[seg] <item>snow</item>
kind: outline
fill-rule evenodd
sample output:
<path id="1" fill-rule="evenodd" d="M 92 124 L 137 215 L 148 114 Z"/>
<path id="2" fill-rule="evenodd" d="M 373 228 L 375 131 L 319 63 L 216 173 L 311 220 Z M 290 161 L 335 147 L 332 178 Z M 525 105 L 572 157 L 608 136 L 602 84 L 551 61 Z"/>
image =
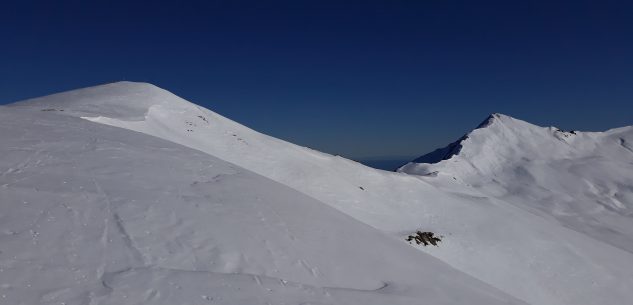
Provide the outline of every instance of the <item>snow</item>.
<path id="1" fill-rule="evenodd" d="M 426 155 L 399 170 L 406 173 L 424 175 L 431 172 L 438 172 L 445 176 L 456 176 L 462 181 L 488 196 L 504 200 L 518 207 L 535 212 L 545 217 L 553 217 L 562 225 L 586 234 L 596 239 L 633 253 L 633 223 L 631 217 L 633 210 L 633 155 L 629 145 L 633 140 L 633 127 L 618 128 L 603 132 L 566 132 L 553 127 L 540 127 L 500 114 L 495 114 L 480 128 L 473 131 L 464 139 L 448 146 L 460 146 L 459 152 L 442 160 L 421 163 L 420 159 L 429 159 Z"/>
<path id="2" fill-rule="evenodd" d="M 167 141 L 127 130 L 94 123 L 73 116 L 72 111 L 52 102 L 39 105 L 0 107 L 0 303 L 8 304 L 290 304 L 522 304 L 518 300 L 419 251 L 402 242 L 289 187 L 207 154 Z"/>
<path id="3" fill-rule="evenodd" d="M 91 191 L 116 203 L 119 222 L 129 237 L 120 241 L 120 249 L 112 248 L 126 262 L 107 274 L 97 301 L 105 304 L 165 303 L 217 301 L 220 293 L 227 304 L 255 303 L 268 288 L 277 291 L 262 303 L 419 304 L 490 304 L 520 300 L 533 304 L 627 304 L 633 297 L 633 249 L 631 221 L 633 136 L 631 126 L 602 133 L 570 133 L 539 127 L 502 115 L 494 115 L 451 148 L 418 160 L 435 164 L 410 163 L 395 173 L 372 169 L 355 162 L 266 136 L 149 84 L 122 82 L 57 94 L 1 108 L 10 117 L 22 116 L 22 123 L 2 124 L 10 130 L 2 134 L 3 143 L 25 140 L 15 130 L 35 134 L 56 131 L 44 147 L 61 145 L 56 154 L 44 154 L 67 161 L 57 165 L 58 177 L 27 183 L 25 190 L 8 198 L 16 202 L 33 195 L 33 187 L 74 176 L 56 191 L 76 200 L 87 200 L 77 187 L 86 181 L 84 173 L 97 171 L 102 191 Z M 89 146 L 93 138 L 109 138 L 112 148 L 90 151 L 92 162 L 85 161 L 79 170 L 71 171 L 77 152 L 62 140 L 76 130 L 90 130 L 91 136 L 76 140 L 76 148 Z M 18 151 L 1 155 L 7 171 L 3 178 L 21 182 L 20 171 L 31 163 Z M 411 246 L 403 238 L 417 230 L 429 231 L 445 236 L 438 247 Z M 34 128 L 30 122 L 51 120 L 48 128 Z M 30 142 L 17 142 L 13 147 L 27 147 L 45 140 L 39 138 Z M 125 252 L 132 240 L 142 255 Z M 227 288 L 226 283 L 248 292 L 240 294 Z M 92 204 L 103 209 L 104 203 L 100 196 Z M 2 208 L 13 213 L 30 213 L 16 208 Z M 238 231 L 235 224 L 247 228 L 249 232 Z M 92 286 L 81 291 L 96 293 Z M 23 223 L 19 214 L 10 216 Z"/>

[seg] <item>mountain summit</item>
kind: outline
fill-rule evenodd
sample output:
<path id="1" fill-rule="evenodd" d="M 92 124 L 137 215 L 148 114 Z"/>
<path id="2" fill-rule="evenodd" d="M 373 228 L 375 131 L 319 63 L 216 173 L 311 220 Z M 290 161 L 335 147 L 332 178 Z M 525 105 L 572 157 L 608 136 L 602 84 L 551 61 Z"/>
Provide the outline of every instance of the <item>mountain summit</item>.
<path id="1" fill-rule="evenodd" d="M 633 130 L 631 126 L 614 129 L 604 132 L 590 132 L 564 131 L 554 127 L 540 127 L 506 115 L 496 113 L 491 115 L 475 129 L 461 138 L 445 147 L 424 155 L 404 166 L 398 171 L 423 175 L 441 169 L 457 175 L 464 176 L 473 174 L 487 176 L 493 174 L 496 170 L 504 168 L 506 164 L 510 164 L 523 160 L 541 160 L 581 158 L 593 155 L 610 156 L 618 158 L 627 157 L 632 151 L 629 146 Z"/>
<path id="2" fill-rule="evenodd" d="M 212 155 L 158 137 L 94 122 L 127 124 L 158 136 L 180 138 L 207 130 L 208 146 L 230 139 L 242 145 L 235 134 L 224 134 L 230 122 L 156 87 L 147 84 L 118 83 L 59 94 L 0 107 L 0 283 L 1 301 L 7 304 L 127 305 L 140 304 L 170 305 L 175 304 L 415 304 L 430 302 L 436 304 L 458 304 L 466 300 L 473 304 L 524 304 L 515 298 L 451 266 L 294 189 Z"/>
<path id="3" fill-rule="evenodd" d="M 633 127 L 629 126 L 600 132 L 563 131 L 554 127 L 540 127 L 502 114 L 493 114 L 477 128 L 448 146 L 425 155 L 400 168 L 400 172 L 416 175 L 437 175 L 454 178 L 475 188 L 489 196 L 512 202 L 520 207 L 553 216 L 564 225 L 633 253 L 633 223 L 629 221 L 633 211 L 633 151 L 629 143 L 633 143 Z"/>

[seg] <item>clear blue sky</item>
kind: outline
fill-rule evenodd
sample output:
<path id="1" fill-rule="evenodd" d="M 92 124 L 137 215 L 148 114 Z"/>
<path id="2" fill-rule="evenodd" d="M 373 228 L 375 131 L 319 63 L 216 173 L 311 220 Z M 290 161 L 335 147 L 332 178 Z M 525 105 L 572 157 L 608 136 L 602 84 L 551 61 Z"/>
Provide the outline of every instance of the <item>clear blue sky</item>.
<path id="1" fill-rule="evenodd" d="M 20 1 L 4 2 L 0 14 L 0 104 L 66 90 L 121 80 L 148 81 L 262 132 L 303 145 L 357 159 L 391 156 L 417 156 L 454 140 L 471 129 L 492 112 L 500 112 L 541 125 L 555 125 L 565 129 L 598 130 L 633 124 L 633 1 L 475 1 L 427 0 L 249 1 L 158 1 L 129 3 L 113 1 Z"/>

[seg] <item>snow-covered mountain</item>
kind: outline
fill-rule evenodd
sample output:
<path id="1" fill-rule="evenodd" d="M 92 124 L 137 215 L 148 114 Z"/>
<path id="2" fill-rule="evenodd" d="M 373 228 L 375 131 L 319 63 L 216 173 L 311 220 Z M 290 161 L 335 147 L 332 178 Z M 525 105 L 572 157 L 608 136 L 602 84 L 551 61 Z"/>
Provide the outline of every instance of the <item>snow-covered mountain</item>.
<path id="1" fill-rule="evenodd" d="M 633 253 L 633 126 L 618 128 L 602 132 L 563 131 L 553 127 L 544 128 L 500 114 L 493 114 L 476 129 L 458 141 L 421 157 L 402 167 L 399 171 L 419 175 L 438 175 L 444 177 L 453 177 L 491 197 L 498 198 L 545 217 L 553 217 L 563 225 L 627 251 Z"/>
<path id="2" fill-rule="evenodd" d="M 100 105 L 82 101 L 45 100 L 0 108 L 0 286 L 0 303 L 16 305 L 51 304 L 166 304 L 464 304 L 522 304 L 518 300 L 402 242 L 293 189 L 205 153 L 141 133 L 94 123 L 77 117 L 73 107 L 118 113 L 114 89 L 111 100 Z M 127 118 L 142 118 L 143 101 L 154 96 L 140 94 L 133 100 L 122 100 L 129 105 L 122 113 Z M 162 92 L 146 85 L 119 84 L 98 89 L 134 88 Z"/>
<path id="3" fill-rule="evenodd" d="M 210 301 L 228 304 L 284 303 L 293 304 L 485 304 L 526 302 L 532 304 L 625 304 L 633 298 L 633 256 L 626 208 L 612 211 L 604 206 L 614 197 L 623 207 L 631 206 L 631 175 L 630 128 L 594 133 L 541 132 L 540 128 L 499 114 L 444 152 L 420 160 L 439 164 L 409 164 L 396 173 L 376 170 L 343 158 L 332 156 L 266 136 L 149 84 L 122 82 L 57 94 L 0 107 L 2 144 L 0 186 L 2 239 L 12 240 L 11 251 L 0 253 L 1 277 L 4 295 L 47 304 L 67 300 L 92 300 L 93 304 L 191 304 Z M 602 204 L 588 201 L 575 207 L 577 174 L 565 187 L 547 188 L 549 179 L 557 181 L 563 171 L 581 171 L 596 188 L 581 196 L 601 198 Z M 410 246 L 403 238 L 417 230 L 432 231 L 444 237 L 439 247 Z M 66 215 L 55 215 L 52 222 L 61 227 L 48 236 L 35 226 L 46 224 L 50 210 L 64 200 L 75 203 Z M 523 180 L 517 163 L 556 164 L 561 159 L 558 171 L 542 164 L 539 179 Z M 74 269 L 83 270 L 59 274 L 68 281 L 42 280 L 36 285 L 28 281 L 40 270 Z M 508 120 L 517 132 L 515 142 L 509 141 L 511 132 L 494 127 Z M 557 141 L 580 147 L 566 150 L 547 146 Z M 592 156 L 602 161 L 581 170 Z M 55 187 L 43 194 L 40 184 Z M 84 287 L 72 282 L 83 277 Z M 84 259 L 75 265 L 74 254 Z"/>

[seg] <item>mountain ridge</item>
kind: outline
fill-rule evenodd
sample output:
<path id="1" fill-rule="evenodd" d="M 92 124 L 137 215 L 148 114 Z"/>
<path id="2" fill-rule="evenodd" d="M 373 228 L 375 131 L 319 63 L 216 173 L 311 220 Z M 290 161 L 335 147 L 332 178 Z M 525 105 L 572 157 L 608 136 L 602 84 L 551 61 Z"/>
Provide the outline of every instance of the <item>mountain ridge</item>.
<path id="1" fill-rule="evenodd" d="M 0 254 L 0 294 L 3 303 L 21 305 L 35 304 L 100 305 L 150 304 L 159 305 L 215 303 L 229 305 L 254 304 L 417 304 L 429 302 L 440 304 L 458 304 L 468 300 L 476 304 L 525 304 L 515 298 L 428 255 L 415 250 L 408 245 L 292 188 L 205 153 L 156 137 L 75 117 L 72 108 L 60 109 L 58 104 L 39 104 L 26 107 L 0 107 L 0 239 L 2 243 Z M 436 277 L 423 276 L 427 271 Z"/>
<path id="2" fill-rule="evenodd" d="M 513 156 L 528 151 L 535 154 L 530 160 L 519 159 L 528 164 L 542 157 L 549 157 L 547 150 L 551 143 L 560 143 L 561 139 L 552 140 L 553 129 L 529 128 L 522 130 L 529 138 L 540 139 L 540 135 L 548 135 L 545 142 L 537 142 L 539 150 L 525 149 L 513 135 L 496 122 L 476 131 L 466 142 L 484 147 L 489 137 L 480 137 L 481 131 L 495 131 L 491 140 L 511 146 L 500 155 L 504 160 L 476 159 L 480 156 L 497 156 L 497 150 L 464 150 L 450 160 L 425 166 L 434 166 L 439 174 L 434 175 L 376 170 L 346 159 L 299 146 L 265 135 L 189 102 L 184 103 L 172 94 L 150 88 L 150 94 L 127 89 L 113 90 L 112 94 L 91 94 L 85 90 L 76 94 L 59 95 L 48 103 L 45 98 L 36 103 L 23 103 L 12 108 L 39 115 L 71 117 L 95 128 L 106 125 L 154 137 L 187 147 L 248 170 L 289 187 L 336 209 L 369 226 L 379 230 L 404 243 L 406 236 L 418 230 L 434 232 L 445 237 L 438 247 L 417 247 L 419 251 L 429 254 L 455 268 L 525 302 L 540 305 L 626 303 L 631 297 L 630 280 L 633 276 L 633 253 L 627 250 L 633 231 L 624 216 L 629 199 L 626 187 L 633 184 L 627 176 L 628 165 L 608 160 L 612 157 L 620 161 L 623 147 L 599 152 L 604 158 L 597 158 L 606 165 L 580 186 L 574 183 L 564 184 L 565 180 L 576 181 L 578 177 L 559 177 L 556 172 L 588 171 L 581 166 L 592 163 L 562 159 L 547 166 L 559 166 L 554 173 L 548 171 L 541 173 L 528 166 L 512 167 Z M 134 114 L 129 114 L 115 107 L 117 103 L 132 103 Z M 552 204 L 546 198 L 553 198 L 554 209 L 539 209 L 525 199 L 533 200 L 544 207 Z M 569 198 L 583 200 L 579 206 L 570 205 Z M 594 142 L 588 141 L 584 150 L 592 152 Z M 614 176 L 608 171 L 617 171 L 616 180 L 600 180 Z M 542 185 L 534 182 L 553 176 Z M 62 99 L 75 99 L 61 107 Z M 590 133 L 584 133 L 588 140 L 596 137 Z M 506 168 L 514 177 L 499 171 Z M 589 189 L 588 193 L 576 198 L 585 189 Z M 518 195 L 518 199 L 507 196 L 514 193 Z M 596 206 L 594 199 L 603 200 Z M 120 87 L 135 86 L 123 83 Z M 624 145 L 630 139 L 624 136 Z M 611 139 L 617 142 L 617 134 Z"/>
<path id="3" fill-rule="evenodd" d="M 528 143 L 530 137 L 536 137 L 544 139 L 553 139 L 573 148 L 575 139 L 589 136 L 594 137 L 606 136 L 617 133 L 627 133 L 633 130 L 633 126 L 626 126 L 613 128 L 603 131 L 565 131 L 555 127 L 543 127 L 506 115 L 494 112 L 475 128 L 454 142 L 414 159 L 408 164 L 401 167 L 398 171 L 423 175 L 428 174 L 429 170 L 425 173 L 425 166 L 446 161 L 458 155 L 465 149 L 470 153 L 465 159 L 470 159 L 479 153 L 469 152 L 470 147 L 480 145 L 472 149 L 482 150 L 485 146 L 496 146 L 496 148 L 507 146 L 517 146 L 534 151 L 541 149 L 538 144 L 551 144 L 556 142 Z M 496 150 L 491 148 L 488 152 L 494 155 Z M 621 139 L 621 143 L 628 143 L 627 139 Z M 493 143 L 492 138 L 496 138 Z M 528 139 L 522 142 L 524 138 Z"/>

